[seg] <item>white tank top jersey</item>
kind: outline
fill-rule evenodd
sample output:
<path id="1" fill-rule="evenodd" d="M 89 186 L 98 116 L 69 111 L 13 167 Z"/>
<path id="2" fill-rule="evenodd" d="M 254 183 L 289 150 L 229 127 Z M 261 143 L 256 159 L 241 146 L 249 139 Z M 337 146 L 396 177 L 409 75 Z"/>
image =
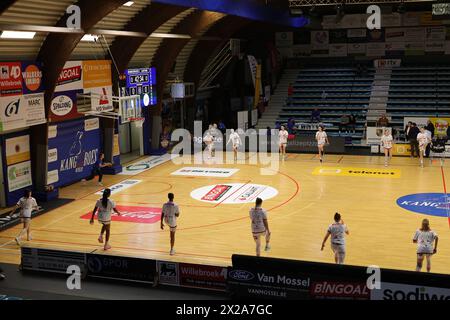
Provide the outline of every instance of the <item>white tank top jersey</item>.
<path id="1" fill-rule="evenodd" d="M 177 215 L 179 215 L 179 208 L 177 204 L 169 201 L 163 205 L 162 211 L 164 214 L 164 222 L 171 227 L 176 227 L 177 225 Z"/>
<path id="2" fill-rule="evenodd" d="M 213 136 L 209 134 L 206 134 L 203 139 L 203 141 L 207 144 L 211 144 L 211 143 L 213 140 Z"/>
<path id="3" fill-rule="evenodd" d="M 348 228 L 345 224 L 335 223 L 333 224 L 332 224 L 328 227 L 328 231 L 331 235 L 331 243 L 337 245 L 345 245 L 345 233 L 348 232 Z"/>
<path id="4" fill-rule="evenodd" d="M 437 233 L 431 230 L 429 231 L 422 231 L 418 229 L 415 234 L 413 240 L 417 241 L 418 248 L 417 249 L 417 253 L 426 254 L 432 254 L 433 252 L 433 243 L 437 237 Z"/>
<path id="5" fill-rule="evenodd" d="M 250 211 L 250 216 L 252 223 L 251 222 L 252 233 L 262 233 L 266 232 L 266 229 L 264 224 L 264 220 L 267 220 L 267 211 L 261 208 L 251 208 Z"/>
<path id="6" fill-rule="evenodd" d="M 420 146 L 422 146 L 428 143 L 428 138 L 426 133 L 419 133 L 417 136 L 417 140 Z"/>
<path id="7" fill-rule="evenodd" d="M 282 144 L 286 144 L 287 142 L 288 137 L 289 133 L 285 130 L 280 130 L 279 133 L 279 143 Z"/>
<path id="8" fill-rule="evenodd" d="M 37 208 L 37 203 L 34 197 L 27 198 L 23 197 L 18 201 L 17 205 L 20 207 L 20 216 L 24 218 L 31 218 L 32 211 Z"/>
<path id="9" fill-rule="evenodd" d="M 392 135 L 383 135 L 381 138 L 381 143 L 383 147 L 387 149 L 391 149 L 392 147 L 393 138 Z"/>
<path id="10" fill-rule="evenodd" d="M 112 210 L 116 207 L 115 202 L 109 199 L 108 200 L 106 208 L 104 206 L 103 208 L 102 199 L 98 199 L 96 204 L 96 208 L 98 208 L 98 221 L 102 223 L 107 223 L 111 221 L 111 218 Z"/>
<path id="11" fill-rule="evenodd" d="M 233 144 L 234 145 L 240 145 L 241 141 L 241 140 L 238 134 L 236 132 L 231 134 L 229 140 L 230 138 L 230 140 Z"/>
<path id="12" fill-rule="evenodd" d="M 316 134 L 316 140 L 317 140 L 319 145 L 322 145 L 326 143 L 326 140 L 327 136 L 326 132 L 322 131 L 323 132 L 317 131 Z"/>

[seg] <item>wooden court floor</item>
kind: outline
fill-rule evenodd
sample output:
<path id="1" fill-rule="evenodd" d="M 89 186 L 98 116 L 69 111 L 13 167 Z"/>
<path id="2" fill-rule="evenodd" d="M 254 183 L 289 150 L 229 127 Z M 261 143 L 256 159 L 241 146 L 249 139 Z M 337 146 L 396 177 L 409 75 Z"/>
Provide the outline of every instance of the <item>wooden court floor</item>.
<path id="1" fill-rule="evenodd" d="M 231 265 L 231 255 L 235 253 L 253 255 L 255 248 L 250 229 L 248 211 L 252 203 L 227 203 L 234 195 L 228 194 L 212 203 L 193 199 L 191 192 L 199 188 L 238 184 L 237 194 L 241 197 L 254 197 L 249 186 L 258 185 L 277 189 L 277 195 L 265 201 L 263 207 L 269 210 L 269 222 L 272 233 L 272 249 L 265 256 L 323 262 L 334 262 L 329 243 L 323 253 L 320 249 L 325 232 L 336 211 L 340 211 L 351 233 L 347 240 L 347 255 L 346 264 L 359 265 L 378 265 L 382 267 L 409 270 L 415 270 L 415 246 L 412 242 L 412 236 L 423 218 L 427 218 L 440 237 L 438 252 L 432 259 L 432 272 L 450 274 L 450 231 L 448 218 L 414 213 L 398 206 L 396 202 L 398 198 L 409 194 L 443 192 L 443 178 L 439 161 L 430 164 L 427 160 L 425 169 L 419 168 L 417 159 L 403 158 L 394 158 L 388 169 L 396 173 L 381 176 L 332 174 L 340 169 L 357 171 L 363 169 L 384 170 L 384 158 L 376 156 L 352 156 L 328 155 L 322 165 L 313 154 L 291 154 L 286 161 L 280 163 L 279 171 L 272 175 L 261 175 L 259 164 L 231 164 L 177 165 L 169 162 L 134 176 L 105 176 L 105 185 L 110 186 L 126 179 L 133 179 L 141 182 L 112 196 L 118 205 L 159 208 L 166 198 L 168 192 L 173 192 L 181 210 L 176 239 L 176 256 L 169 256 L 169 230 L 160 230 L 159 223 L 113 222 L 111 244 L 113 248 L 105 254 L 126 255 L 186 262 L 222 265 Z M 83 185 L 79 183 L 61 190 L 60 196 L 77 200 L 33 220 L 33 236 L 32 245 L 63 249 L 102 252 L 102 247 L 97 241 L 99 225 L 90 226 L 88 220 L 79 218 L 92 210 L 99 195 L 95 194 L 100 188 L 94 183 Z M 0 262 L 18 263 L 20 258 L 18 246 L 14 243 L 13 238 L 19 230 L 18 226 L 0 233 Z M 171 174 L 184 167 L 200 167 L 207 168 L 218 168 L 239 169 L 230 177 L 179 176 Z M 444 165 L 444 174 L 450 187 L 450 159 Z M 239 193 L 243 190 L 250 190 L 246 196 Z"/>

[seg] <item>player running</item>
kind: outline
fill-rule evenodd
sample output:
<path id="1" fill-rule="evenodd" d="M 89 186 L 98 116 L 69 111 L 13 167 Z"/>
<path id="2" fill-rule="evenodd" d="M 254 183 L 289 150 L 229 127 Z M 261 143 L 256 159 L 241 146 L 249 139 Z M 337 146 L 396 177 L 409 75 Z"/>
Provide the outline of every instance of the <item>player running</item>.
<path id="1" fill-rule="evenodd" d="M 174 194 L 169 192 L 168 197 L 169 201 L 163 205 L 162 209 L 161 222 L 161 229 L 164 230 L 164 221 L 170 228 L 170 243 L 171 247 L 170 252 L 170 256 L 175 254 L 174 246 L 175 242 L 175 236 L 177 225 L 177 218 L 179 217 L 180 213 L 178 205 L 174 201 Z"/>
<path id="2" fill-rule="evenodd" d="M 228 140 L 227 145 L 227 147 L 229 143 L 232 142 L 232 144 L 234 155 L 234 161 L 237 161 L 238 157 L 238 150 L 240 146 L 242 143 L 241 139 L 238 133 L 231 129 L 231 133 Z"/>
<path id="3" fill-rule="evenodd" d="M 279 136 L 279 146 L 282 159 L 285 160 L 286 156 L 286 152 L 287 142 L 289 134 L 287 130 L 286 130 L 284 126 L 281 126 L 278 136 Z"/>
<path id="4" fill-rule="evenodd" d="M 204 143 L 205 142 L 208 152 L 208 159 L 211 159 L 212 157 L 214 146 L 214 137 L 212 136 L 210 131 L 208 130 L 205 135 L 203 139 Z"/>
<path id="5" fill-rule="evenodd" d="M 111 217 L 112 210 L 120 216 L 121 214 L 116 208 L 115 202 L 109 199 L 111 193 L 111 189 L 105 189 L 103 192 L 102 198 L 97 201 L 90 220 L 90 224 L 93 225 L 94 223 L 94 218 L 97 211 L 98 211 L 98 220 L 102 227 L 101 232 L 98 239 L 99 243 L 104 243 L 104 250 L 108 250 L 112 248 L 109 244 L 110 237 Z M 106 241 L 104 242 L 103 236 L 106 231 Z"/>
<path id="6" fill-rule="evenodd" d="M 423 169 L 424 166 L 424 163 L 423 159 L 425 154 L 427 145 L 431 142 L 428 135 L 427 134 L 424 127 L 420 127 L 420 132 L 417 136 L 417 139 L 419 146 L 420 165 Z"/>
<path id="7" fill-rule="evenodd" d="M 31 220 L 33 210 L 38 210 L 41 208 L 37 204 L 36 199 L 32 197 L 32 193 L 31 190 L 26 190 L 24 196 L 25 197 L 20 198 L 15 207 L 9 215 L 10 217 L 14 214 L 17 209 L 20 209 L 20 217 L 23 224 L 23 227 L 19 234 L 15 239 L 16 243 L 20 246 L 22 237 L 26 232 L 27 236 L 27 241 L 32 241 L 31 230 Z"/>
<path id="8" fill-rule="evenodd" d="M 384 133 L 381 138 L 381 145 L 384 149 L 385 157 L 385 167 L 387 167 L 389 162 L 392 157 L 393 138 L 389 131 L 388 129 L 384 130 Z"/>
<path id="9" fill-rule="evenodd" d="M 321 163 L 323 162 L 324 150 L 324 146 L 327 144 L 329 144 L 329 141 L 326 132 L 324 131 L 324 127 L 321 125 L 320 125 L 317 132 L 316 133 L 316 140 L 318 144 L 318 148 L 319 158 Z"/>
<path id="10" fill-rule="evenodd" d="M 416 271 L 420 272 L 422 268 L 424 258 L 426 257 L 427 263 L 427 272 L 431 272 L 431 259 L 432 255 L 437 253 L 438 237 L 437 233 L 431 230 L 428 218 L 422 221 L 422 227 L 417 230 L 413 238 L 413 243 L 416 243 L 418 247 L 417 250 L 417 262 Z M 434 249 L 433 246 L 433 241 L 434 243 Z"/>
<path id="11" fill-rule="evenodd" d="M 328 228 L 327 232 L 322 244 L 321 250 L 323 251 L 327 240 L 331 235 L 331 247 L 335 255 L 335 262 L 338 264 L 343 264 L 344 262 L 346 252 L 345 239 L 345 234 L 349 235 L 349 231 L 343 220 L 342 221 L 341 216 L 339 213 L 335 213 L 334 219 L 335 223 L 331 224 Z"/>
<path id="12" fill-rule="evenodd" d="M 263 201 L 260 197 L 256 199 L 255 207 L 250 209 L 251 226 L 253 237 L 256 243 L 256 255 L 260 257 L 261 249 L 261 236 L 265 236 L 266 243 L 265 250 L 266 252 L 270 250 L 270 239 L 271 233 L 269 229 L 267 214 L 266 210 L 261 207 Z"/>

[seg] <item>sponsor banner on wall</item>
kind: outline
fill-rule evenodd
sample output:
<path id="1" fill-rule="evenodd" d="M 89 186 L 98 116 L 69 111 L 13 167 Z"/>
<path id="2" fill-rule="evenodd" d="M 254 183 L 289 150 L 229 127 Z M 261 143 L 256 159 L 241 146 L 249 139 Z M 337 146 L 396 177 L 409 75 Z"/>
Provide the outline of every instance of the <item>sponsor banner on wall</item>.
<path id="1" fill-rule="evenodd" d="M 375 29 L 373 30 L 369 30 L 367 34 L 367 41 L 370 42 L 384 42 L 385 40 L 385 29 L 379 29 L 381 30 Z"/>
<path id="2" fill-rule="evenodd" d="M 190 194 L 192 198 L 202 202 L 226 204 L 241 204 L 254 202 L 257 197 L 266 200 L 276 197 L 278 194 L 278 190 L 270 186 L 253 184 L 235 183 L 231 183 L 227 184 L 213 185 L 206 186 L 193 190 Z"/>
<path id="3" fill-rule="evenodd" d="M 52 149 L 48 149 L 48 163 L 56 162 L 58 159 L 58 149 L 54 148 Z"/>
<path id="4" fill-rule="evenodd" d="M 386 55 L 404 55 L 405 51 L 405 43 L 403 42 L 386 42 L 385 45 L 385 51 Z"/>
<path id="5" fill-rule="evenodd" d="M 108 87 L 112 86 L 111 61 L 109 60 L 89 60 L 85 61 L 82 61 L 83 79 L 83 89 L 97 88 Z"/>
<path id="6" fill-rule="evenodd" d="M 384 127 L 367 127 L 367 138 L 366 143 L 369 145 L 380 145 L 380 140 L 385 130 L 392 131 L 392 128 Z"/>
<path id="7" fill-rule="evenodd" d="M 179 263 L 179 280 L 180 286 L 187 287 L 221 291 L 226 291 L 227 275 L 227 268 L 225 267 L 202 265 L 189 264 L 183 263 Z"/>
<path id="8" fill-rule="evenodd" d="M 8 166 L 7 170 L 8 188 L 9 192 L 11 192 L 22 189 L 28 187 L 32 185 L 31 166 L 31 161 L 24 162 Z"/>
<path id="9" fill-rule="evenodd" d="M 381 57 L 385 56 L 385 43 L 368 43 L 367 45 L 366 54 L 367 56 L 372 57 Z"/>
<path id="10" fill-rule="evenodd" d="M 312 282 L 310 290 L 310 295 L 312 299 L 341 299 L 364 300 L 369 300 L 370 298 L 371 291 L 364 282 L 357 282 L 331 281 L 318 281 L 316 282 Z"/>
<path id="11" fill-rule="evenodd" d="M 154 260 L 120 256 L 116 256 L 100 254 L 87 254 L 87 268 L 88 270 L 87 277 L 97 277 L 107 279 L 107 278 L 112 279 L 136 281 L 140 282 L 153 283 L 156 275 L 156 261 Z"/>
<path id="12" fill-rule="evenodd" d="M 230 177 L 239 171 L 239 169 L 216 168 L 191 167 L 184 167 L 170 174 L 173 175 L 188 176 L 211 177 Z"/>
<path id="13" fill-rule="evenodd" d="M 401 59 L 376 59 L 378 60 L 374 60 L 374 67 L 378 69 L 381 68 L 389 69 L 390 68 L 396 68 L 401 66 Z M 389 90 L 389 86 L 385 86 L 387 87 L 384 87 L 380 90 L 386 91 L 384 90 Z"/>
<path id="14" fill-rule="evenodd" d="M 22 67 L 20 62 L 2 62 L 0 65 L 0 97 L 22 95 L 23 91 L 22 90 Z"/>
<path id="15" fill-rule="evenodd" d="M 385 300 L 410 301 L 450 301 L 450 289 L 446 288 L 441 288 L 426 286 L 394 283 L 382 282 L 381 285 L 381 289 L 371 290 L 370 299 L 373 300 Z"/>
<path id="16" fill-rule="evenodd" d="M 421 12 L 407 12 L 403 14 L 403 26 L 415 26 L 420 25 L 420 20 Z"/>
<path id="17" fill-rule="evenodd" d="M 0 97 L 0 131 L 14 130 L 34 125 L 41 124 L 46 122 L 45 115 L 44 93 L 35 93 L 37 94 L 32 94 L 17 96 Z"/>
<path id="18" fill-rule="evenodd" d="M 428 53 L 434 53 L 441 54 L 445 53 L 445 42 L 443 41 L 429 41 L 431 42 L 426 42 L 425 47 L 425 52 Z"/>
<path id="19" fill-rule="evenodd" d="M 348 52 L 347 44 L 346 43 L 342 43 L 340 44 L 330 44 L 329 51 L 329 55 L 331 56 L 338 57 L 342 57 L 347 56 Z"/>
<path id="20" fill-rule="evenodd" d="M 347 34 L 348 42 L 355 43 L 361 43 L 367 40 L 367 29 L 349 29 L 348 31 L 347 29 Z"/>
<path id="21" fill-rule="evenodd" d="M 57 80 L 57 84 L 54 92 L 61 92 L 79 90 L 81 91 L 83 88 L 83 80 L 82 65 L 82 61 L 68 61 L 66 63 L 61 71 L 59 76 Z"/>
<path id="22" fill-rule="evenodd" d="M 276 46 L 279 47 L 288 47 L 292 46 L 294 42 L 293 39 L 294 39 L 293 32 L 277 32 L 275 36 L 276 42 Z"/>
<path id="23" fill-rule="evenodd" d="M 111 215 L 111 220 L 116 221 L 133 223 L 144 224 L 154 224 L 160 222 L 162 209 L 161 208 L 138 206 L 123 206 L 117 205 L 116 208 L 121 214 L 120 216 L 114 212 Z M 90 220 L 92 215 L 92 211 L 80 216 L 81 219 Z"/>
<path id="24" fill-rule="evenodd" d="M 98 118 L 84 120 L 83 119 L 67 122 L 57 123 L 56 136 L 52 138 L 49 137 L 48 144 L 48 149 L 57 149 L 57 153 L 58 161 L 54 162 L 48 163 L 48 173 L 57 170 L 59 180 L 55 183 L 57 187 L 64 186 L 90 176 L 94 166 L 98 159 L 100 148 L 100 132 L 98 122 Z"/>
<path id="25" fill-rule="evenodd" d="M 329 43 L 332 44 L 343 44 L 347 43 L 347 30 L 343 29 L 338 29 L 340 30 L 330 30 L 329 33 L 329 38 L 330 36 Z"/>
<path id="26" fill-rule="evenodd" d="M 311 45 L 307 44 L 302 44 L 304 45 L 294 45 L 292 49 L 292 54 L 294 58 L 303 57 L 307 57 L 311 55 Z"/>
<path id="27" fill-rule="evenodd" d="M 77 104 L 77 94 L 83 92 L 79 90 L 69 91 L 56 93 L 53 97 L 50 105 L 49 116 L 49 122 L 57 122 L 69 120 L 76 118 L 82 117 L 82 114 L 78 113 Z"/>
<path id="28" fill-rule="evenodd" d="M 111 194 L 113 195 L 128 189 L 142 182 L 142 180 L 139 180 L 130 179 L 123 181 L 114 185 L 108 188 L 111 190 Z M 97 195 L 102 195 L 104 190 L 99 190 L 101 191 L 96 192 Z"/>
<path id="29" fill-rule="evenodd" d="M 44 91 L 43 82 L 42 65 L 38 62 L 22 62 L 22 67 L 23 89 L 24 94 L 29 94 L 36 93 Z"/>
<path id="30" fill-rule="evenodd" d="M 426 41 L 444 41 L 446 38 L 446 30 L 445 26 L 437 26 L 435 27 L 428 27 L 425 29 L 426 37 Z"/>
<path id="31" fill-rule="evenodd" d="M 435 128 L 435 135 L 441 136 L 446 135 L 448 135 L 448 131 L 450 122 L 450 118 L 429 118 L 429 119 L 433 124 Z"/>
<path id="32" fill-rule="evenodd" d="M 426 126 L 429 119 L 428 117 L 404 117 L 403 129 L 404 127 L 405 129 L 408 123 L 409 122 L 416 123 L 418 127 L 422 126 Z"/>
<path id="33" fill-rule="evenodd" d="M 355 56 L 365 56 L 366 54 L 366 44 L 364 43 L 349 43 L 348 46 L 348 55 Z"/>
<path id="34" fill-rule="evenodd" d="M 92 93 L 91 100 L 91 110 L 97 112 L 114 111 L 113 103 L 111 99 L 113 95 L 112 86 L 106 86 L 104 87 L 85 89 L 84 92 L 85 94 Z"/>
<path id="35" fill-rule="evenodd" d="M 401 26 L 402 24 L 402 15 L 398 13 L 392 13 L 390 14 L 383 14 L 381 18 L 382 18 L 382 21 L 383 27 L 394 27 Z"/>
<path id="36" fill-rule="evenodd" d="M 425 28 L 423 27 L 416 27 L 412 28 L 406 28 L 404 38 L 405 42 L 425 42 L 426 38 Z"/>
<path id="37" fill-rule="evenodd" d="M 180 285 L 179 276 L 179 267 L 178 263 L 174 262 L 161 261 L 157 261 L 158 279 L 158 283 L 161 284 L 166 285 L 179 286 Z"/>
<path id="38" fill-rule="evenodd" d="M 403 42 L 405 39 L 405 28 L 387 28 L 385 32 L 385 41 L 388 42 Z"/>
<path id="39" fill-rule="evenodd" d="M 6 163 L 8 166 L 11 165 L 30 160 L 30 139 L 29 135 L 17 136 L 19 137 L 10 138 L 5 140 L 5 147 Z"/>
<path id="40" fill-rule="evenodd" d="M 59 171 L 57 170 L 51 170 L 53 171 L 48 171 L 47 176 L 47 183 L 48 185 L 56 183 L 59 181 Z"/>
<path id="41" fill-rule="evenodd" d="M 120 147 L 119 138 L 119 134 L 115 134 L 113 140 L 113 157 L 120 156 Z"/>

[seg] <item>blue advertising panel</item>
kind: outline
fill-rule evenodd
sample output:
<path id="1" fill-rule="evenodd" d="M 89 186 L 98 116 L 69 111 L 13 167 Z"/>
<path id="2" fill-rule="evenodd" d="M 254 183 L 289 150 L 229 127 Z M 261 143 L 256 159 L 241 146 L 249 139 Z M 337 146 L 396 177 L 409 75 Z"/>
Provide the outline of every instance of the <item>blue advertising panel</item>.
<path id="1" fill-rule="evenodd" d="M 67 185 L 88 177 L 92 174 L 93 169 L 99 157 L 101 142 L 101 138 L 98 118 L 87 118 L 73 121 L 62 122 L 54 125 L 50 125 L 49 130 L 48 151 L 49 155 L 48 166 L 48 179 L 47 183 L 59 187 Z"/>

